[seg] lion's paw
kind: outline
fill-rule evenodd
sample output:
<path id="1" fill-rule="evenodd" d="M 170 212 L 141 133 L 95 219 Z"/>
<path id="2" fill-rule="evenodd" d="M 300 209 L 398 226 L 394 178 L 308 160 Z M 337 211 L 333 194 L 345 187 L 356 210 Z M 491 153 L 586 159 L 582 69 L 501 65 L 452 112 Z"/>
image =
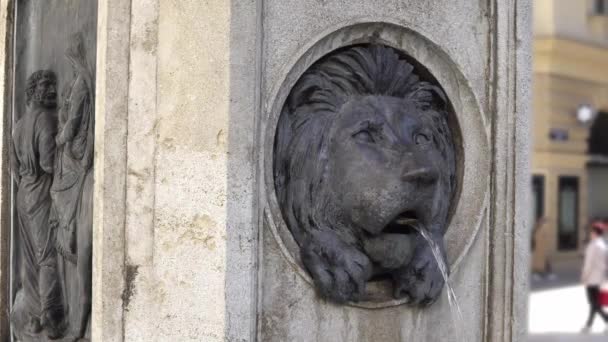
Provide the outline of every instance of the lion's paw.
<path id="1" fill-rule="evenodd" d="M 421 247 L 415 254 L 410 264 L 394 274 L 394 297 L 399 299 L 404 298 L 408 299 L 408 304 L 426 306 L 435 302 L 440 295 L 444 285 L 445 281 L 438 263 L 429 247 Z M 442 262 L 445 262 L 445 256 L 442 255 Z"/>
<path id="2" fill-rule="evenodd" d="M 311 274 L 320 295 L 324 298 L 339 303 L 351 301 L 358 301 L 364 298 L 365 292 L 365 284 L 372 274 L 372 266 L 368 257 L 354 246 L 349 245 L 343 241 L 332 232 L 322 232 L 316 234 L 315 239 L 302 248 L 301 252 L 304 264 Z"/>

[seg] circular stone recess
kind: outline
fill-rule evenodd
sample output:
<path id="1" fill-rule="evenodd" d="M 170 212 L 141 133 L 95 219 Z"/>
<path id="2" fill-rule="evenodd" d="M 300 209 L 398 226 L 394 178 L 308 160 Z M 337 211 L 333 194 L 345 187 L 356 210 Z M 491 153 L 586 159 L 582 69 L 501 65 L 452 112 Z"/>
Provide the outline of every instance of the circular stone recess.
<path id="1" fill-rule="evenodd" d="M 485 127 L 485 121 L 475 96 L 466 79 L 457 66 L 443 50 L 418 33 L 394 24 L 384 23 L 362 23 L 336 29 L 307 47 L 293 63 L 289 64 L 271 97 L 272 103 L 267 108 L 271 108 L 265 134 L 264 159 L 264 176 L 266 191 L 265 220 L 286 259 L 305 280 L 312 284 L 311 276 L 304 266 L 298 242 L 302 242 L 302 228 L 288 226 L 287 207 L 294 203 L 279 203 L 277 184 L 283 183 L 275 173 L 278 139 L 291 140 L 290 134 L 280 134 L 280 130 L 291 130 L 293 124 L 281 116 L 296 104 L 286 102 L 294 98 L 289 96 L 306 71 L 324 61 L 354 47 L 366 49 L 376 47 L 389 49 L 399 55 L 400 59 L 413 66 L 419 81 L 435 86 L 438 91 L 430 91 L 433 95 L 433 103 L 444 101 L 448 127 L 452 138 L 452 149 L 455 161 L 452 183 L 455 185 L 450 193 L 452 198 L 449 204 L 447 227 L 444 237 L 447 258 L 452 274 L 456 272 L 461 261 L 470 247 L 480 227 L 487 202 L 490 167 L 489 162 L 489 143 Z M 365 300 L 348 303 L 354 307 L 377 308 L 404 304 L 406 300 L 393 298 L 392 281 L 383 276 L 367 282 Z M 333 154 L 324 151 L 311 155 L 320 160 Z M 330 136 L 339 134 L 339 129 L 334 128 L 326 130 Z M 356 139 L 369 140 L 368 133 L 362 133 Z M 325 166 L 326 160 L 315 164 Z M 329 202 L 321 206 L 333 205 Z"/>

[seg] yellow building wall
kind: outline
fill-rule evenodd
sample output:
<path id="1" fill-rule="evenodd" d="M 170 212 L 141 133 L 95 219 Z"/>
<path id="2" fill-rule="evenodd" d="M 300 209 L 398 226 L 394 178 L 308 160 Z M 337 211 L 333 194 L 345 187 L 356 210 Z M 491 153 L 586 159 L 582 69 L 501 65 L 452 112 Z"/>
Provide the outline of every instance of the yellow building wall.
<path id="1" fill-rule="evenodd" d="M 534 6 L 533 20 L 534 30 L 534 34 L 537 36 L 554 36 L 554 30 L 555 26 L 554 19 L 554 0 L 536 0 L 533 2 Z"/>
<path id="2" fill-rule="evenodd" d="M 537 241 L 544 245 L 552 259 L 578 255 L 585 239 L 588 222 L 588 175 L 586 167 L 588 159 L 587 151 L 588 147 L 589 127 L 578 122 L 575 115 L 577 107 L 582 104 L 589 104 L 598 109 L 608 109 L 608 48 L 573 40 L 558 38 L 542 38 L 535 39 L 533 125 L 533 142 L 532 169 L 534 174 L 543 175 L 545 179 L 544 213 L 548 220 L 546 228 L 549 230 L 544 241 Z M 579 180 L 579 251 L 571 252 L 558 252 L 557 230 L 558 204 L 558 184 L 560 176 L 576 176 Z M 551 129 L 567 130 L 569 137 L 567 141 L 552 141 L 549 136 Z M 554 1 L 541 1 L 547 3 Z"/>
<path id="3" fill-rule="evenodd" d="M 608 37 L 608 21 L 605 16 L 597 15 L 593 12 L 594 4 L 594 0 L 533 0 L 534 8 L 534 32 L 537 37 L 556 37 L 583 42 L 594 45 L 606 45 Z"/>

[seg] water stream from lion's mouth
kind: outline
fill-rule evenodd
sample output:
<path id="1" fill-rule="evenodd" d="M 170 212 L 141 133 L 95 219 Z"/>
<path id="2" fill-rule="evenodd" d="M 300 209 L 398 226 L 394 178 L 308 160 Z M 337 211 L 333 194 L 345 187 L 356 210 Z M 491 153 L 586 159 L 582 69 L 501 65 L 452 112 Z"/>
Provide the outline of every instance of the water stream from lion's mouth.
<path id="1" fill-rule="evenodd" d="M 419 232 L 427 242 L 429 245 L 445 282 L 445 286 L 447 291 L 451 314 L 455 332 L 458 337 L 456 340 L 460 340 L 462 342 L 467 341 L 463 336 L 464 321 L 460 306 L 454 291 L 450 283 L 446 265 L 441 255 L 439 247 L 429 235 L 428 231 L 426 230 L 418 224 L 412 224 L 411 226 Z"/>

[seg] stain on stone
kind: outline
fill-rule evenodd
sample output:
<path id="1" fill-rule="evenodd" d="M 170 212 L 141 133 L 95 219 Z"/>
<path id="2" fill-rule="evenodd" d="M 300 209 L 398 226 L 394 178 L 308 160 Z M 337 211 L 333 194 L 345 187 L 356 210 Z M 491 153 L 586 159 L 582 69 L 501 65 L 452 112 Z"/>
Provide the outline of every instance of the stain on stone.
<path id="1" fill-rule="evenodd" d="M 129 176 L 133 176 L 140 179 L 144 179 L 150 176 L 150 169 L 148 168 L 144 168 L 143 170 L 139 171 L 132 169 L 134 168 L 129 168 L 128 170 L 128 174 Z"/>
<path id="2" fill-rule="evenodd" d="M 186 230 L 178 237 L 178 244 L 185 242 L 189 242 L 197 244 L 201 244 L 206 248 L 213 251 L 216 247 L 215 236 L 213 235 L 213 231 L 218 224 L 208 215 L 196 215 L 193 220 L 186 225 Z"/>
<path id="3" fill-rule="evenodd" d="M 158 24 L 158 19 L 155 20 L 147 25 L 144 38 L 142 42 L 142 46 L 145 51 L 151 53 L 155 53 L 158 45 L 158 30 L 157 32 Z"/>
<path id="4" fill-rule="evenodd" d="M 135 265 L 126 265 L 125 286 L 122 297 L 123 303 L 123 310 L 128 311 L 130 300 L 133 295 L 135 291 L 135 280 L 138 274 L 138 270 L 139 266 Z"/>
<path id="5" fill-rule="evenodd" d="M 144 189 L 142 184 L 138 183 L 135 188 L 135 190 L 137 194 L 137 195 L 141 196 L 142 193 Z"/>
<path id="6" fill-rule="evenodd" d="M 221 147 L 225 146 L 226 142 L 226 135 L 223 129 L 220 129 L 217 134 L 216 137 L 216 144 Z"/>
<path id="7" fill-rule="evenodd" d="M 175 139 L 168 137 L 163 139 L 162 139 L 160 143 L 162 147 L 166 148 L 168 150 L 175 150 L 176 147 L 175 143 Z"/>

